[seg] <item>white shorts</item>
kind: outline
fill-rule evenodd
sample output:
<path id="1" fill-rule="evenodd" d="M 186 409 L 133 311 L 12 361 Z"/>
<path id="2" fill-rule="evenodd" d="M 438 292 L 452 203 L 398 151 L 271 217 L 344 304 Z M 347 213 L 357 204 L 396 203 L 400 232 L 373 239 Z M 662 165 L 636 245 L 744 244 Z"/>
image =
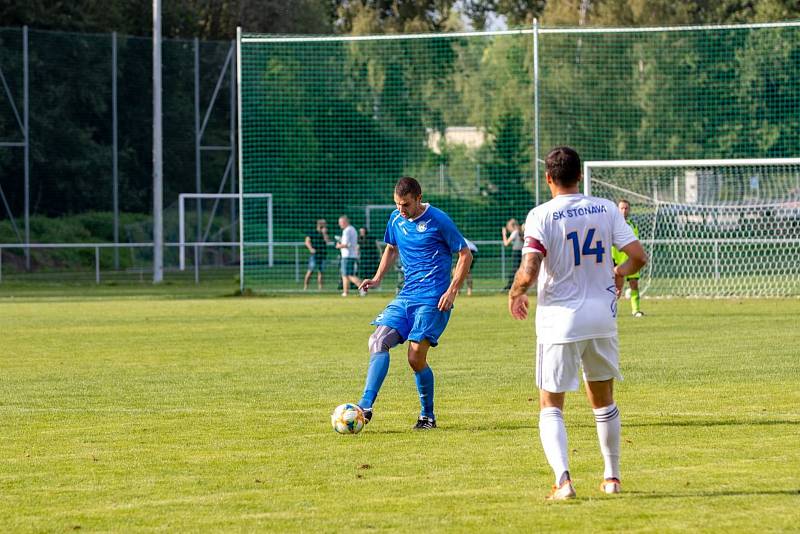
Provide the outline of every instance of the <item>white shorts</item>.
<path id="1" fill-rule="evenodd" d="M 618 342 L 616 337 L 596 338 L 560 344 L 538 344 L 536 359 L 536 382 L 539 389 L 554 393 L 579 390 L 579 369 L 583 366 L 583 378 L 588 381 L 605 381 L 613 378 L 619 380 L 623 378 L 618 369 L 619 356 L 618 349 Z"/>

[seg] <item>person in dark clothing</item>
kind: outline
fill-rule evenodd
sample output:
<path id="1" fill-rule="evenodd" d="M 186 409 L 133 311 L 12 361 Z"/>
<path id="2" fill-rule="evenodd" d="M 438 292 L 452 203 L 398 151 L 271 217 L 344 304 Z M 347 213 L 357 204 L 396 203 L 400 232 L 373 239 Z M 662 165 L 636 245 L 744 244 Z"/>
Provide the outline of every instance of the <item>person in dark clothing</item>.
<path id="1" fill-rule="evenodd" d="M 308 262 L 308 268 L 304 278 L 304 290 L 307 290 L 309 281 L 314 271 L 317 271 L 317 286 L 320 291 L 323 287 L 323 275 L 327 254 L 327 247 L 330 241 L 327 231 L 327 225 L 325 219 L 319 219 L 316 223 L 316 228 L 305 236 L 305 246 L 309 250 L 310 254 Z"/>

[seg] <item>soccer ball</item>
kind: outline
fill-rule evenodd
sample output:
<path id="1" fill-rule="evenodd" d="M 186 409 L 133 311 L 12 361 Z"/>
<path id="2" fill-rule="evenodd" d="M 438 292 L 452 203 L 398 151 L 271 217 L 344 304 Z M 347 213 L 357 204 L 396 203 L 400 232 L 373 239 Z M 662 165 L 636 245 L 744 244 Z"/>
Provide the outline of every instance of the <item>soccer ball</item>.
<path id="1" fill-rule="evenodd" d="M 357 434 L 363 429 L 365 422 L 364 414 L 361 408 L 354 404 L 347 403 L 338 406 L 333 412 L 331 416 L 331 421 L 333 428 L 337 433 L 344 434 Z"/>

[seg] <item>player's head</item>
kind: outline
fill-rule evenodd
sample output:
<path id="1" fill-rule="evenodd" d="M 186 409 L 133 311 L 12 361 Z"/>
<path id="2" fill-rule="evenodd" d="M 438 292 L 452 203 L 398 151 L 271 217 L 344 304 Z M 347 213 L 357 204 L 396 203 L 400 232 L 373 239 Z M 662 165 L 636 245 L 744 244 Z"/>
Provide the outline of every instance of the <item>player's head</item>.
<path id="1" fill-rule="evenodd" d="M 507 221 L 506 225 L 506 229 L 509 231 L 519 230 L 519 225 L 518 221 L 514 218 L 512 218 Z"/>
<path id="2" fill-rule="evenodd" d="M 347 228 L 350 225 L 348 216 L 344 215 L 343 215 L 339 217 L 338 222 L 340 228 L 343 229 Z"/>
<path id="3" fill-rule="evenodd" d="M 407 218 L 413 218 L 420 214 L 423 210 L 422 203 L 422 192 L 420 184 L 416 179 L 409 177 L 402 177 L 396 184 L 394 192 L 394 202 L 402 217 Z"/>
<path id="4" fill-rule="evenodd" d="M 574 149 L 564 146 L 553 148 L 545 158 L 546 174 L 548 181 L 561 188 L 571 188 L 575 186 L 581 178 L 581 162 L 580 157 Z"/>
<path id="5" fill-rule="evenodd" d="M 618 203 L 618 208 L 625 218 L 626 220 L 629 216 L 630 210 L 630 202 L 626 199 L 620 199 Z"/>
<path id="6" fill-rule="evenodd" d="M 316 222 L 316 227 L 318 231 L 323 231 L 321 230 L 326 229 L 327 223 L 325 219 L 318 219 Z"/>

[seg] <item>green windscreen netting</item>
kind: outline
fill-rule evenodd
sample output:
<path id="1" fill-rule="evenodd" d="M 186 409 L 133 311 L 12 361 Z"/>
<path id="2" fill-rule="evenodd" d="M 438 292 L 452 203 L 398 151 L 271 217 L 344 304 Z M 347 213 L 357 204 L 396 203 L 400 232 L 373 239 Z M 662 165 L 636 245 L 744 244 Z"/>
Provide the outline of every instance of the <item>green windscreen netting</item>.
<path id="1" fill-rule="evenodd" d="M 467 238 L 475 242 L 479 250 L 473 274 L 476 290 L 501 290 L 516 267 L 513 244 L 504 245 L 501 230 L 511 218 L 523 222 L 528 210 L 549 198 L 540 161 L 553 145 L 573 145 L 585 160 L 650 160 L 797 156 L 800 145 L 800 27 L 790 24 L 712 28 L 676 28 L 615 31 L 542 29 L 495 33 L 353 38 L 286 38 L 246 35 L 241 39 L 241 184 L 243 193 L 271 193 L 274 204 L 271 241 L 263 207 L 243 210 L 243 286 L 255 289 L 301 289 L 309 255 L 303 242 L 321 218 L 327 221 L 331 244 L 340 232 L 336 218 L 346 214 L 357 228 L 366 228 L 360 274 L 374 273 L 373 248 L 378 249 L 392 205 L 392 187 L 398 178 L 407 174 L 421 180 L 424 198 L 449 213 Z M 325 288 L 335 291 L 339 252 L 328 245 Z M 684 276 L 684 272 L 663 273 L 667 278 Z M 798 191 L 785 190 L 787 203 Z M 787 238 L 798 239 L 796 225 Z"/>

